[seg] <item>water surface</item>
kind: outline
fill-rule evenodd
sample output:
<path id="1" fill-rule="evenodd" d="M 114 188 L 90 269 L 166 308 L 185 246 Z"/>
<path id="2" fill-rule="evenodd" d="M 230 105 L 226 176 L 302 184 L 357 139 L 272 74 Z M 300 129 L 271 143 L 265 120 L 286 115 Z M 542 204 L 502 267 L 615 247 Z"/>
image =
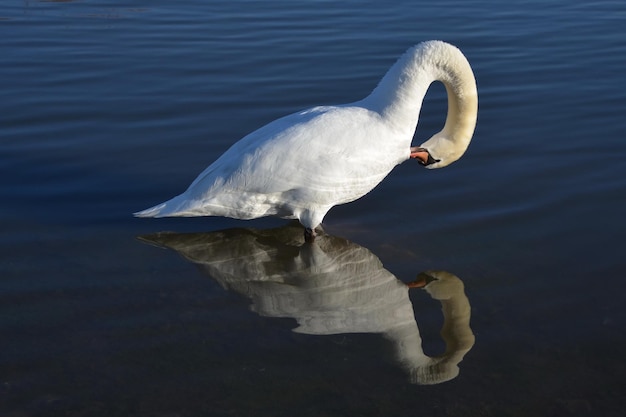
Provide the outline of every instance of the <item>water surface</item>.
<path id="1" fill-rule="evenodd" d="M 292 5 L 277 1 L 187 2 L 183 5 L 156 1 L 145 5 L 92 1 L 6 1 L 0 9 L 1 52 L 0 83 L 0 266 L 0 415 L 266 415 L 270 416 L 505 415 L 620 415 L 624 407 L 626 319 L 623 297 L 626 179 L 624 130 L 626 46 L 623 33 L 626 7 L 618 2 L 527 1 L 359 2 L 310 1 Z M 461 47 L 472 65 L 478 81 L 480 111 L 476 133 L 466 156 L 446 169 L 429 171 L 407 161 L 365 198 L 331 210 L 324 221 L 330 245 L 312 254 L 293 242 L 236 252 L 243 259 L 260 256 L 247 273 L 234 273 L 237 285 L 225 285 L 218 269 L 206 268 L 175 250 L 156 247 L 139 238 L 166 231 L 208 239 L 220 232 L 240 239 L 252 233 L 279 241 L 284 220 L 176 219 L 150 220 L 132 218 L 131 213 L 172 197 L 239 138 L 277 117 L 315 105 L 345 103 L 365 97 L 403 50 L 426 39 L 442 39 Z M 446 307 L 426 289 L 402 289 L 422 271 L 444 271 L 460 281 L 471 310 L 469 325 L 475 342 L 458 363 L 459 376 L 436 385 L 418 385 L 383 322 L 327 334 L 292 331 L 310 318 L 333 302 L 333 318 L 389 317 L 384 312 L 413 308 L 420 343 L 407 352 L 434 357 L 450 353 L 451 340 L 440 335 Z M 444 87 L 434 84 L 425 100 L 415 141 L 418 145 L 441 127 L 446 116 Z M 395 290 L 379 294 L 381 313 L 349 316 L 358 304 L 348 302 L 388 284 Z M 311 291 L 319 296 L 318 311 L 305 302 L 294 302 L 289 314 L 257 303 L 269 300 L 311 299 Z M 338 270 L 356 264 L 355 285 L 344 285 Z M 308 279 L 311 267 L 334 265 L 323 278 Z M 263 298 L 249 288 L 266 287 L 263 276 L 276 278 Z M 365 258 L 345 258 L 344 252 L 366 254 Z M 370 313 L 373 301 L 362 304 Z"/>

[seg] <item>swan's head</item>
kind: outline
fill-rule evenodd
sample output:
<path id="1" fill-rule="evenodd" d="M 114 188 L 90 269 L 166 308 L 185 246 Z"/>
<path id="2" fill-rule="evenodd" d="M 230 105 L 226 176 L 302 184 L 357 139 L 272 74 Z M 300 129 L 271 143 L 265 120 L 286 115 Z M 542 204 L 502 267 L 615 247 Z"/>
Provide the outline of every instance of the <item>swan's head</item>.
<path id="1" fill-rule="evenodd" d="M 446 129 L 434 135 L 417 149 L 423 150 L 423 153 L 419 153 L 417 157 L 412 155 L 415 158 L 428 169 L 442 168 L 447 166 L 461 158 L 466 151 L 470 143 L 473 131 L 473 125 L 469 132 L 456 132 L 456 135 L 447 134 Z"/>
<path id="2" fill-rule="evenodd" d="M 455 135 L 451 135 L 446 132 L 446 128 L 440 132 L 434 135 L 428 140 L 418 147 L 412 147 L 410 157 L 417 160 L 420 164 L 429 169 L 442 168 L 447 166 L 461 158 L 467 149 L 471 140 L 473 129 L 473 125 L 469 132 L 459 132 Z"/>

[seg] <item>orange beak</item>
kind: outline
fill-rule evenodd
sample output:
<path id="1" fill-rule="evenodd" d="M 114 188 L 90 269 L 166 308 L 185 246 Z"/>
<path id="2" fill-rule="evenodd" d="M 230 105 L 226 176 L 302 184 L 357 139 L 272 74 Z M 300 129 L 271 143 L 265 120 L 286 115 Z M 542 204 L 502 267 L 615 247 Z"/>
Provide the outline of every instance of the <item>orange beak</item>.
<path id="1" fill-rule="evenodd" d="M 418 274 L 415 280 L 406 284 L 408 288 L 412 289 L 419 288 L 423 288 L 425 287 L 432 282 L 437 280 L 438 279 L 434 277 L 423 272 Z"/>
<path id="2" fill-rule="evenodd" d="M 406 284 L 408 288 L 412 289 L 419 288 L 424 288 L 427 284 L 427 283 L 426 279 L 422 278 L 419 278 L 415 280 Z"/>
<path id="3" fill-rule="evenodd" d="M 418 160 L 420 164 L 426 166 L 440 161 L 441 160 L 436 160 L 432 157 L 427 149 L 419 147 L 410 147 L 410 158 Z"/>

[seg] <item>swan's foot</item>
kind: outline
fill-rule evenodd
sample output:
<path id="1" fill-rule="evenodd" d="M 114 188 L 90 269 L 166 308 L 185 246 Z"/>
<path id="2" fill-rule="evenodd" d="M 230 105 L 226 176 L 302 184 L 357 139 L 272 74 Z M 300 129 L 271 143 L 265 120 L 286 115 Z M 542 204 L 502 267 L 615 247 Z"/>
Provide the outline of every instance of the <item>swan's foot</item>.
<path id="1" fill-rule="evenodd" d="M 305 242 L 310 243 L 314 242 L 315 238 L 317 235 L 314 229 L 309 228 L 305 228 L 304 232 L 304 236 Z"/>

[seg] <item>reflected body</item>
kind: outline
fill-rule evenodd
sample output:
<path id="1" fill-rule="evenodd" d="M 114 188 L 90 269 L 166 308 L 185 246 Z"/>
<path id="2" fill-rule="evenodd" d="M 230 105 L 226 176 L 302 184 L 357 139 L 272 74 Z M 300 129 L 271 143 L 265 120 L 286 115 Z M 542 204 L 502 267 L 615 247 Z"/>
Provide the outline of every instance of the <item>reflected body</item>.
<path id="1" fill-rule="evenodd" d="M 312 237 L 326 214 L 333 206 L 353 201 L 368 193 L 382 181 L 396 165 L 413 158 L 429 168 L 444 167 L 460 158 L 468 147 L 475 128 L 478 107 L 476 84 L 472 70 L 465 57 L 456 47 L 440 41 L 428 41 L 409 49 L 390 69 L 373 92 L 363 100 L 345 105 L 316 107 L 281 118 L 248 135 L 235 144 L 196 178 L 185 192 L 165 202 L 134 214 L 139 217 L 202 216 L 223 216 L 241 219 L 251 219 L 270 215 L 299 220 Z M 419 147 L 411 147 L 423 99 L 428 88 L 435 80 L 445 84 L 448 96 L 448 111 L 444 128 Z"/>
<path id="2" fill-rule="evenodd" d="M 438 357 L 427 357 L 422 348 L 422 341 L 409 294 L 409 287 L 384 268 L 379 258 L 366 248 L 338 237 L 322 234 L 314 244 L 304 243 L 300 229 L 296 224 L 280 228 L 267 230 L 236 229 L 218 232 L 185 234 L 163 233 L 142 237 L 142 240 L 175 250 L 195 264 L 224 287 L 250 298 L 252 303 L 251 309 L 262 316 L 294 318 L 298 324 L 294 332 L 318 335 L 349 333 L 380 333 L 393 344 L 397 360 L 409 375 L 411 382 L 418 384 L 434 384 L 450 380 L 459 374 L 458 364 L 474 344 L 474 336 L 469 326 L 470 306 L 461 280 L 452 274 L 442 271 L 429 271 L 420 275 L 420 279 L 409 286 L 420 285 L 435 299 L 441 302 L 444 318 L 441 334 L 446 344 L 446 351 Z"/>

